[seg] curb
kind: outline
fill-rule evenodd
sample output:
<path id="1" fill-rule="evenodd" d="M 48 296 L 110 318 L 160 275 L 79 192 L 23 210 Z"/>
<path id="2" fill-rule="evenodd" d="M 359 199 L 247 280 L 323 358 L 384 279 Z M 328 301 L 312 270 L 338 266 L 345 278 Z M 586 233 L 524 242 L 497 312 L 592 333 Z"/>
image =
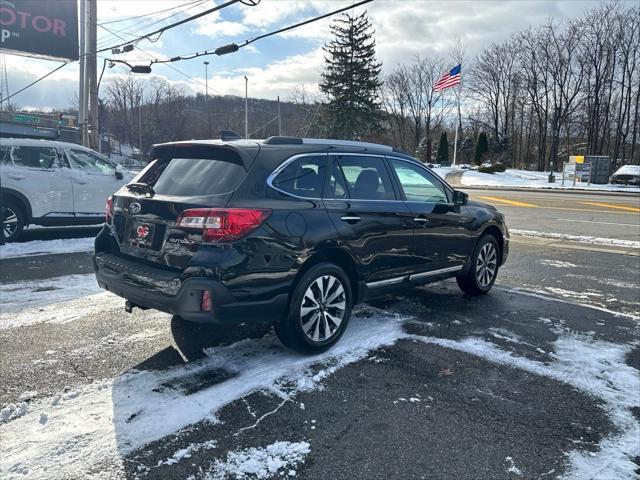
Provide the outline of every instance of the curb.
<path id="1" fill-rule="evenodd" d="M 487 190 L 508 191 L 527 192 L 550 193 L 555 193 L 576 194 L 574 193 L 593 195 L 606 195 L 619 196 L 636 197 L 640 198 L 640 192 L 611 191 L 599 190 L 589 190 L 573 188 L 563 188 L 543 187 L 535 188 L 511 186 L 482 186 L 480 185 L 468 186 L 461 183 L 455 179 L 449 179 L 450 173 L 445 179 L 454 188 L 464 190 Z"/>

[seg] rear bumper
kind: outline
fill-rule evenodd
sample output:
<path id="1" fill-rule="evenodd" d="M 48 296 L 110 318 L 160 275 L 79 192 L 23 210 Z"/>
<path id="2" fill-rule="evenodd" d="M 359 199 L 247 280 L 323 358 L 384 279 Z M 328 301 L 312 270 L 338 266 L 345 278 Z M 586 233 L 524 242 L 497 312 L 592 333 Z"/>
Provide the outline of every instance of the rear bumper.
<path id="1" fill-rule="evenodd" d="M 233 296 L 232 292 L 220 281 L 204 277 L 192 277 L 182 280 L 179 274 L 148 266 L 111 254 L 99 254 L 94 257 L 94 265 L 97 281 L 100 287 L 126 299 L 136 306 L 151 308 L 179 316 L 188 321 L 219 324 L 258 323 L 273 322 L 280 319 L 285 313 L 288 298 L 286 294 L 277 295 L 268 300 L 255 302 L 242 301 Z M 212 312 L 200 311 L 203 291 L 209 291 L 212 299 Z"/>

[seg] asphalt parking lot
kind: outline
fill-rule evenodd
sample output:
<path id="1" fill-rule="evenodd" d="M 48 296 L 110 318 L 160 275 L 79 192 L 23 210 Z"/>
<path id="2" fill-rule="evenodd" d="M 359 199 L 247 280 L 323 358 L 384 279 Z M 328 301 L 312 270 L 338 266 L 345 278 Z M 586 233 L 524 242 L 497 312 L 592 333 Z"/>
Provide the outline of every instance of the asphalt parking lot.
<path id="1" fill-rule="evenodd" d="M 5 478 L 170 478 L 431 479 L 636 478 L 640 468 L 640 285 L 640 256 L 633 246 L 515 235 L 510 258 L 490 295 L 466 298 L 450 280 L 358 307 L 343 340 L 331 351 L 316 357 L 303 357 L 284 350 L 268 327 L 194 327 L 166 314 L 149 311 L 124 312 L 123 301 L 90 285 L 91 266 L 88 252 L 0 259 L 0 280 L 2 284 L 0 402 L 2 407 L 0 477 Z M 637 216 L 612 213 L 603 220 L 607 207 L 596 207 L 604 212 L 574 212 L 573 220 L 591 220 L 588 233 L 581 222 L 563 222 L 578 226 L 558 233 L 633 241 L 626 227 L 594 223 L 638 223 Z M 500 204 L 517 228 L 526 226 L 525 212 L 534 208 Z M 544 219 L 530 217 L 529 230 L 544 231 Z M 509 201 L 536 204 L 537 200 L 526 201 L 509 196 Z"/>

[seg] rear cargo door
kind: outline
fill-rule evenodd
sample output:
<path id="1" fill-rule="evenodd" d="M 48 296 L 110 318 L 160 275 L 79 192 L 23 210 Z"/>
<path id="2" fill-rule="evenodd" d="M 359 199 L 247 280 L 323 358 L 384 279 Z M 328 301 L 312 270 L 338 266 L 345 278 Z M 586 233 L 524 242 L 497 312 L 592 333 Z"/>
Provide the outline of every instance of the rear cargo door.
<path id="1" fill-rule="evenodd" d="M 113 227 L 122 253 L 165 266 L 181 269 L 185 268 L 193 255 L 197 252 L 201 239 L 201 234 L 184 231 L 176 227 L 176 220 L 185 210 L 193 208 L 219 208 L 227 205 L 233 193 L 244 180 L 250 167 L 251 160 L 243 159 L 242 155 L 228 148 L 208 146 L 171 147 L 154 150 L 152 164 L 147 168 L 124 189 L 124 193 L 114 197 L 114 210 Z"/>

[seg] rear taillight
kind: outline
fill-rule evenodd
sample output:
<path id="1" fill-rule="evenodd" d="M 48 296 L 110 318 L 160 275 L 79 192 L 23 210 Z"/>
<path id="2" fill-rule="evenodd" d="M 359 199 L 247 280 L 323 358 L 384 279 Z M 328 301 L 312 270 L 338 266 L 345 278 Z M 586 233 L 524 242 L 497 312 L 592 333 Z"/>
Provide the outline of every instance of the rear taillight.
<path id="1" fill-rule="evenodd" d="M 246 235 L 261 225 L 271 213 L 271 210 L 265 209 L 253 209 L 231 208 L 229 209 L 189 209 L 184 211 L 177 220 L 177 227 L 189 231 L 196 231 L 202 233 L 202 241 L 207 243 L 216 242 L 226 242 L 238 239 Z"/>
<path id="2" fill-rule="evenodd" d="M 113 196 L 109 196 L 107 199 L 105 209 L 105 222 L 110 223 L 112 219 L 113 213 Z"/>

